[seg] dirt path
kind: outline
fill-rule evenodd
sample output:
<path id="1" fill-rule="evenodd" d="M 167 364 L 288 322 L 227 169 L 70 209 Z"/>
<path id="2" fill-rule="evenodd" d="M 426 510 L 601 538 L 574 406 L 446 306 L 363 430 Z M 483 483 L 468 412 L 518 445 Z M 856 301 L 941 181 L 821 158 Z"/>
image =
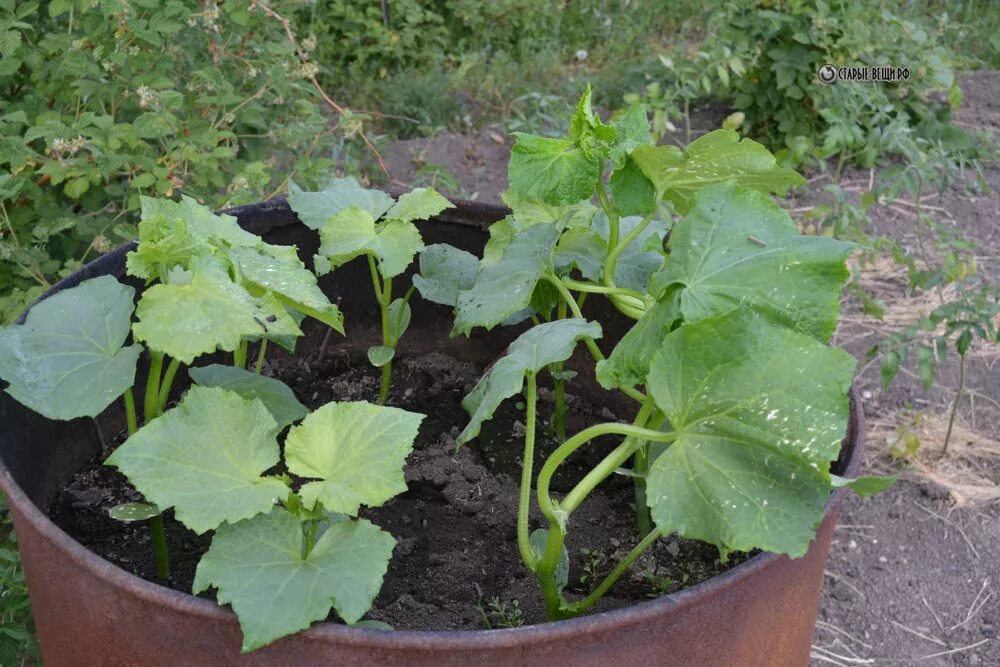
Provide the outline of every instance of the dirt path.
<path id="1" fill-rule="evenodd" d="M 1000 348 L 979 347 L 970 352 L 967 373 L 968 396 L 959 407 L 949 460 L 942 464 L 931 453 L 940 448 L 957 379 L 957 358 L 943 365 L 931 392 L 924 392 L 915 373 L 909 368 L 883 393 L 878 364 L 868 361 L 865 353 L 887 333 L 905 327 L 937 305 L 938 294 L 906 295 L 906 273 L 890 262 L 879 262 L 862 270 L 862 283 L 887 305 L 882 321 L 864 315 L 856 298 L 845 297 L 843 322 L 833 342 L 856 355 L 868 422 L 868 468 L 901 474 L 903 479 L 884 495 L 869 500 L 849 499 L 842 513 L 828 563 L 821 613 L 814 644 L 813 665 L 965 665 L 1000 666 L 1000 498 Z M 496 202 L 506 186 L 506 164 L 510 142 L 502 128 L 493 127 L 472 136 L 448 134 L 393 144 L 385 156 L 397 186 L 437 185 L 460 197 Z M 979 270 L 1000 281 L 1000 166 L 993 165 L 982 174 L 990 189 L 973 192 L 959 185 L 926 200 L 927 209 L 947 227 L 977 242 L 976 259 Z M 1000 135 L 1000 72 L 979 72 L 962 76 L 966 105 L 956 113 L 956 123 L 971 129 L 989 129 Z M 912 204 L 872 207 L 870 233 L 888 235 L 911 249 L 916 242 Z M 911 435 L 920 439 L 922 456 L 914 466 L 893 465 L 886 454 L 892 445 Z M 846 169 L 840 184 L 860 195 L 879 174 Z M 798 211 L 823 199 L 823 179 L 816 179 L 790 206 Z"/>

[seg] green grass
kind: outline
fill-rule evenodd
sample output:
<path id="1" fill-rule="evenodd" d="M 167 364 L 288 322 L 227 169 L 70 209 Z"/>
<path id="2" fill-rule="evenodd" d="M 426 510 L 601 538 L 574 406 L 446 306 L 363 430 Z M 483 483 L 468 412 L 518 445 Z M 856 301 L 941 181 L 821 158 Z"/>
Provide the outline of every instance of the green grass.
<path id="1" fill-rule="evenodd" d="M 34 635 L 34 627 L 24 578 L 10 515 L 6 505 L 6 499 L 0 494 L 0 664 L 4 667 L 40 664 L 37 642 Z"/>

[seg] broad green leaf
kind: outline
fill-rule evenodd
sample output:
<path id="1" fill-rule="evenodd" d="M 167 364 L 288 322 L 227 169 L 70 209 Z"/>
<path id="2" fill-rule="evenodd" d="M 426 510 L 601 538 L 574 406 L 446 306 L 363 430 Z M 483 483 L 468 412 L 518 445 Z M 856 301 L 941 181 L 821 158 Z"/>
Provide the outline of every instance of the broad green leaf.
<path id="1" fill-rule="evenodd" d="M 161 509 L 154 504 L 141 502 L 136 502 L 132 503 L 126 503 L 115 506 L 108 511 L 110 517 L 118 521 L 127 523 L 139 521 L 144 521 L 157 516 L 161 515 Z"/>
<path id="2" fill-rule="evenodd" d="M 652 139 L 645 104 L 637 103 L 629 106 L 626 111 L 612 120 L 611 124 L 615 130 L 615 138 L 610 150 L 609 157 L 616 167 L 620 169 L 623 165 L 626 157 L 630 155 L 638 146 L 652 143 Z"/>
<path id="3" fill-rule="evenodd" d="M 284 383 L 277 379 L 261 375 L 241 368 L 219 364 L 188 369 L 188 374 L 195 383 L 204 387 L 218 387 L 238 394 L 248 400 L 258 398 L 274 419 L 280 429 L 304 418 L 308 413 L 307 408 L 299 402 L 291 389 Z"/>
<path id="4" fill-rule="evenodd" d="M 173 507 L 178 520 L 198 534 L 215 529 L 224 522 L 233 523 L 266 512 L 289 492 L 287 486 L 280 480 L 262 475 L 279 461 L 279 449 L 275 437 L 279 426 L 261 401 L 246 399 L 236 393 L 217 387 L 192 386 L 178 405 L 141 428 L 107 458 L 105 464 L 117 467 L 144 497 L 164 510 Z"/>
<path id="5" fill-rule="evenodd" d="M 506 248 L 498 261 L 481 268 L 471 289 L 462 291 L 458 294 L 454 333 L 469 333 L 474 328 L 479 326 L 490 329 L 529 305 L 536 285 L 550 267 L 553 247 L 560 231 L 555 225 L 534 225 L 517 234 Z"/>
<path id="6" fill-rule="evenodd" d="M 78 286 L 57 293 L 32 307 L 23 324 L 0 327 L 0 379 L 10 384 L 5 391 L 22 404 L 50 419 L 66 420 L 84 416 L 95 417 L 134 383 L 136 365 L 141 345 L 122 347 L 129 333 L 135 291 L 109 276 L 102 276 L 81 282 Z"/>
<path id="7" fill-rule="evenodd" d="M 424 188 L 417 188 L 399 197 L 397 201 L 385 214 L 385 219 L 396 219 L 406 222 L 429 219 L 450 208 L 454 208 L 453 204 L 434 189 Z"/>
<path id="8" fill-rule="evenodd" d="M 788 213 L 779 207 L 766 195 L 725 183 L 705 189 L 696 196 L 692 210 L 673 230 L 670 242 L 671 254 L 664 269 L 652 278 L 650 292 L 659 296 L 671 289 L 681 289 L 680 308 L 686 322 L 693 322 L 745 305 L 764 314 L 778 322 L 824 341 L 828 340 L 837 323 L 841 290 L 849 275 L 844 261 L 855 245 L 821 236 L 800 236 Z"/>
<path id="9" fill-rule="evenodd" d="M 576 110 L 570 121 L 569 136 L 572 141 L 579 145 L 586 144 L 607 143 L 615 139 L 616 132 L 613 126 L 603 123 L 599 117 L 593 112 L 592 103 L 592 90 L 589 83 L 577 104 Z"/>
<path id="10" fill-rule="evenodd" d="M 522 199 L 514 192 L 509 190 L 501 195 L 501 199 L 511 208 L 511 216 L 516 222 L 519 229 L 542 223 L 557 223 L 564 229 L 576 227 L 589 227 L 599 209 L 586 199 L 573 204 L 559 205 L 547 204 L 535 199 Z"/>
<path id="11" fill-rule="evenodd" d="M 834 475 L 830 475 L 833 488 L 839 488 L 846 487 L 850 489 L 859 496 L 866 497 L 880 493 L 891 487 L 897 480 L 899 476 L 863 476 L 853 479 L 849 479 Z"/>
<path id="12" fill-rule="evenodd" d="M 602 274 L 604 261 L 608 252 L 606 241 L 591 229 L 573 228 L 563 233 L 557 242 L 553 256 L 553 267 L 560 272 L 568 272 L 576 268 L 585 279 L 598 281 Z"/>
<path id="13" fill-rule="evenodd" d="M 360 504 L 375 508 L 406 489 L 403 467 L 424 416 L 396 408 L 360 402 L 330 402 L 315 411 L 299 424 L 291 429 L 286 439 L 285 458 L 290 472 L 301 477 L 321 480 L 308 482 L 299 491 L 306 506 L 313 507 L 318 500 L 328 511 L 356 515 Z"/>
<path id="14" fill-rule="evenodd" d="M 364 188 L 352 177 L 333 179 L 323 190 L 316 192 L 306 192 L 293 183 L 289 184 L 288 204 L 305 225 L 315 230 L 322 229 L 330 217 L 347 208 L 356 207 L 367 212 L 374 220 L 383 216 L 393 205 L 393 198 L 382 191 Z"/>
<path id="15" fill-rule="evenodd" d="M 553 574 L 558 590 L 563 590 L 568 583 L 570 566 L 569 557 L 565 544 L 564 544 L 560 558 Z M 546 549 L 549 531 L 548 529 L 536 529 L 529 535 L 529 542 L 535 554 L 541 559 Z"/>
<path id="16" fill-rule="evenodd" d="M 621 339 L 606 359 L 598 362 L 596 368 L 596 376 L 599 383 L 606 389 L 632 387 L 645 382 L 649 369 L 650 360 L 659 349 L 673 325 L 680 317 L 675 301 L 661 300 L 648 309 L 645 313 Z"/>
<path id="17" fill-rule="evenodd" d="M 372 254 L 378 259 L 380 272 L 383 277 L 393 277 L 402 273 L 412 261 L 415 254 L 424 248 L 420 234 L 413 223 L 391 219 L 376 225 L 374 218 L 366 211 L 354 206 L 341 211 L 330 218 L 320 230 L 321 240 L 319 255 L 327 259 L 330 267 L 337 267 L 363 254 Z"/>
<path id="18" fill-rule="evenodd" d="M 459 292 L 470 289 L 475 281 L 479 260 L 472 254 L 446 244 L 434 244 L 425 248 L 420 254 L 419 259 L 420 273 L 413 276 L 413 284 L 425 300 L 455 308 Z"/>
<path id="19" fill-rule="evenodd" d="M 537 325 L 525 332 L 509 345 L 506 355 L 499 359 L 479 381 L 469 395 L 463 400 L 462 405 L 471 416 L 469 423 L 456 440 L 456 444 L 461 445 L 475 438 L 478 434 L 482 423 L 492 418 L 494 412 L 504 400 L 520 393 L 526 373 L 537 373 L 548 365 L 569 359 L 578 341 L 585 339 L 597 340 L 602 336 L 600 324 L 575 317 Z"/>
<path id="20" fill-rule="evenodd" d="M 694 195 L 701 189 L 720 182 L 735 180 L 740 186 L 783 196 L 791 186 L 804 184 L 804 179 L 792 169 L 779 167 L 773 155 L 762 145 L 749 139 L 740 140 L 739 134 L 732 130 L 721 129 L 709 133 L 692 142 L 683 153 L 673 146 L 639 146 L 632 153 L 633 158 L 658 191 L 675 204 L 678 211 L 684 213 L 692 206 Z"/>
<path id="21" fill-rule="evenodd" d="M 343 334 L 343 315 L 337 306 L 330 301 L 318 286 L 316 276 L 306 268 L 299 258 L 294 247 L 262 244 L 262 248 L 234 248 L 228 254 L 235 265 L 241 281 L 257 288 L 270 291 L 284 304 L 327 325 Z"/>
<path id="22" fill-rule="evenodd" d="M 508 170 L 510 189 L 522 200 L 536 200 L 552 205 L 574 204 L 592 197 L 597 180 L 601 176 L 603 160 L 590 157 L 572 142 L 564 139 L 554 139 L 521 133 L 515 133 L 517 140 L 512 150 Z"/>
<path id="23" fill-rule="evenodd" d="M 319 538 L 308 554 L 303 554 L 303 530 L 299 519 L 283 509 L 275 508 L 271 512 L 231 525 L 223 525 L 213 537 L 211 546 L 198 565 L 192 591 L 196 594 L 215 587 L 219 604 L 230 604 L 238 616 L 243 634 L 243 652 L 253 651 L 279 638 L 308 628 L 311 623 L 325 619 L 332 608 L 348 623 L 355 623 L 368 611 L 381 586 L 395 542 L 393 537 L 365 519 L 335 522 Z"/>
<path id="24" fill-rule="evenodd" d="M 655 210 L 658 204 L 654 186 L 631 157 L 625 157 L 622 168 L 613 173 L 610 182 L 613 203 L 619 214 L 625 216 L 644 215 Z"/>
<path id="25" fill-rule="evenodd" d="M 391 362 L 395 355 L 395 349 L 391 347 L 379 345 L 379 346 L 368 347 L 367 354 L 369 361 L 374 367 L 379 368 Z"/>
<path id="26" fill-rule="evenodd" d="M 615 272 L 615 284 L 619 287 L 632 289 L 641 293 L 647 292 L 651 276 L 663 265 L 664 255 L 658 248 L 662 247 L 662 239 L 666 236 L 667 226 L 663 221 L 655 219 L 620 253 Z M 620 218 L 619 227 L 620 238 L 624 238 L 640 224 L 642 219 L 636 215 Z M 606 215 L 600 215 L 595 218 L 594 229 L 606 243 L 609 237 L 609 223 Z"/>
<path id="27" fill-rule="evenodd" d="M 678 437 L 652 464 L 647 479 L 647 497 L 654 521 L 665 534 L 673 533 L 717 545 L 722 553 L 760 548 L 797 557 L 804 554 L 820 520 L 831 488 L 829 464 L 837 458 L 846 429 L 849 406 L 847 394 L 856 360 L 843 350 L 830 348 L 807 336 L 776 324 L 748 309 L 738 309 L 718 317 L 683 325 L 667 336 L 651 363 L 646 386 Z"/>
<path id="28" fill-rule="evenodd" d="M 302 334 L 278 302 L 264 298 L 255 299 L 241 286 L 231 281 L 226 271 L 215 262 L 197 262 L 189 283 L 159 283 L 145 290 L 136 310 L 138 321 L 132 328 L 135 339 L 146 342 L 152 349 L 165 353 L 189 366 L 199 355 L 219 350 L 233 352 L 244 337 L 260 336 L 266 333 L 279 334 Z"/>
<path id="29" fill-rule="evenodd" d="M 240 228 L 235 217 L 227 215 L 217 215 L 210 209 L 187 197 L 177 202 L 168 199 L 141 197 L 141 219 L 139 223 L 139 242 L 136 250 L 129 253 L 127 259 L 128 274 L 148 280 L 164 279 L 168 271 L 176 266 L 190 269 L 194 258 L 209 255 L 227 255 L 230 248 L 253 247 L 262 244 L 261 238 Z"/>

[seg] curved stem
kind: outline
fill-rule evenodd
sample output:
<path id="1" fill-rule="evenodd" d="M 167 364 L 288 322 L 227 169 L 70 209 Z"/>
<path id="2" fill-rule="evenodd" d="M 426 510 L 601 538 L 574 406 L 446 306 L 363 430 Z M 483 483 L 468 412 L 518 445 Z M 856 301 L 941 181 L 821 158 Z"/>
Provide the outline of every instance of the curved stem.
<path id="1" fill-rule="evenodd" d="M 234 360 L 234 366 L 241 369 L 245 369 L 247 364 L 247 341 L 242 339 L 233 354 Z"/>
<path id="2" fill-rule="evenodd" d="M 565 612 L 569 615 L 577 615 L 587 610 L 602 598 L 605 594 L 629 568 L 634 562 L 641 555 L 661 537 L 660 530 L 653 530 L 646 535 L 629 553 L 587 597 L 569 606 Z"/>
<path id="3" fill-rule="evenodd" d="M 149 366 L 144 401 L 144 417 L 145 423 L 148 423 L 158 416 L 159 398 L 159 389 L 163 358 L 163 354 L 149 349 L 150 362 Z"/>
<path id="4" fill-rule="evenodd" d="M 525 375 L 526 424 L 519 503 L 518 509 L 517 536 L 518 547 L 522 560 L 529 570 L 534 571 L 537 565 L 538 559 L 530 544 L 529 525 L 530 500 L 536 424 L 537 390 L 536 375 L 530 372 Z"/>
<path id="5" fill-rule="evenodd" d="M 562 277 L 561 280 L 567 288 L 580 292 L 603 294 L 617 294 L 634 298 L 642 302 L 642 295 L 637 291 L 626 288 L 622 288 L 606 285 L 600 285 L 588 282 L 575 280 L 568 277 Z"/>
<path id="6" fill-rule="evenodd" d="M 382 327 L 383 345 L 394 348 L 394 343 L 392 339 L 392 327 L 390 321 L 390 307 L 392 296 L 392 278 L 385 278 L 383 285 L 383 294 L 380 301 L 382 322 Z M 391 386 L 391 379 L 392 361 L 390 360 L 381 367 L 381 373 L 379 399 L 379 404 L 384 405 L 387 401 Z"/>
<path id="7" fill-rule="evenodd" d="M 549 487 L 553 474 L 560 464 L 579 448 L 591 440 L 600 436 L 613 434 L 630 436 L 579 482 L 561 504 L 562 512 L 572 512 L 598 483 L 611 474 L 634 452 L 634 440 L 669 442 L 676 438 L 675 432 L 663 432 L 625 424 L 611 423 L 595 425 L 577 433 L 551 454 L 540 471 L 536 485 L 537 489 L 538 502 L 543 514 L 550 522 L 559 523 L 556 512 L 556 506 L 549 493 Z"/>
<path id="8" fill-rule="evenodd" d="M 160 388 L 158 402 L 158 414 L 163 412 L 166 406 L 172 386 L 175 377 L 181 362 L 177 359 L 171 359 L 163 378 Z"/>
<path id="9" fill-rule="evenodd" d="M 647 504 L 646 485 L 646 477 L 649 467 L 649 443 L 643 443 L 635 452 L 633 462 L 633 471 L 636 475 L 633 480 L 637 531 L 641 537 L 647 536 L 652 530 L 650 511 Z"/>
<path id="10" fill-rule="evenodd" d="M 566 382 L 562 375 L 565 367 L 564 362 L 556 362 L 549 367 L 554 376 L 554 404 L 552 420 L 557 441 L 564 441 L 566 437 L 565 419 L 567 409 L 566 405 L 565 388 Z M 565 319 L 567 314 L 567 305 L 564 301 L 560 301 L 557 306 L 557 318 L 561 320 Z"/>
<path id="11" fill-rule="evenodd" d="M 618 260 L 624 249 L 639 237 L 652 221 L 656 211 L 654 207 L 654 210 L 648 213 L 639 224 L 624 237 L 621 242 L 614 245 L 609 243 L 609 253 L 605 261 L 603 272 L 603 279 L 606 286 L 614 286 L 614 277 Z M 654 201 L 660 201 L 660 195 L 658 191 L 655 196 Z"/>
<path id="12" fill-rule="evenodd" d="M 607 216 L 609 221 L 609 229 L 608 248 L 615 248 L 619 243 L 619 227 L 620 217 L 618 212 L 609 200 L 603 179 L 603 172 L 598 178 L 596 187 L 598 198 L 602 208 Z"/>

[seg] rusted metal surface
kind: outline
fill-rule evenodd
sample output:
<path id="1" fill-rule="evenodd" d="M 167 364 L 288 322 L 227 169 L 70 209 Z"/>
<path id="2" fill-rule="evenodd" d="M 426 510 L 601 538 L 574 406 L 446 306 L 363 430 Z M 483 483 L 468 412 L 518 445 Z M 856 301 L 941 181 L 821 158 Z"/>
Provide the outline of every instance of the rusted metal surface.
<path id="1" fill-rule="evenodd" d="M 97 557 L 60 530 L 41 511 L 78 468 L 99 451 L 90 420 L 61 423 L 44 420 L 4 395 L 0 397 L 0 486 L 8 494 L 45 663 L 49 667 L 125 666 L 322 665 L 616 665 L 645 665 L 775 667 L 807 665 L 827 554 L 843 489 L 832 496 L 826 516 L 806 557 L 795 560 L 764 553 L 696 587 L 628 608 L 555 623 L 491 631 L 385 632 L 324 623 L 251 654 L 240 655 L 240 634 L 235 615 L 212 602 L 173 591 L 138 578 Z M 409 351 L 440 349 L 459 357 L 487 359 L 499 353 L 517 332 L 504 330 L 467 339 L 449 339 L 450 315 L 447 308 L 416 302 Z M 344 309 L 354 346 L 363 351 L 377 328 L 365 266 L 347 267 L 322 284 Z M 304 256 L 311 256 L 314 233 L 295 223 L 283 202 L 268 202 L 262 207 L 234 211 L 246 225 L 274 242 L 295 242 Z M 477 253 L 483 248 L 485 223 L 504 215 L 504 210 L 480 205 L 463 222 L 429 223 L 422 227 L 427 243 L 448 242 Z M 855 475 L 860 467 L 864 416 L 853 395 L 849 428 L 839 467 L 841 474 Z M 123 275 L 125 247 L 107 255 L 55 287 L 62 290 L 97 274 Z M 612 318 L 603 345 L 612 346 L 629 323 Z M 318 330 L 309 337 L 313 346 L 323 338 Z M 452 219 L 462 218 L 462 208 L 451 212 Z M 308 358 L 309 341 L 302 348 Z"/>

